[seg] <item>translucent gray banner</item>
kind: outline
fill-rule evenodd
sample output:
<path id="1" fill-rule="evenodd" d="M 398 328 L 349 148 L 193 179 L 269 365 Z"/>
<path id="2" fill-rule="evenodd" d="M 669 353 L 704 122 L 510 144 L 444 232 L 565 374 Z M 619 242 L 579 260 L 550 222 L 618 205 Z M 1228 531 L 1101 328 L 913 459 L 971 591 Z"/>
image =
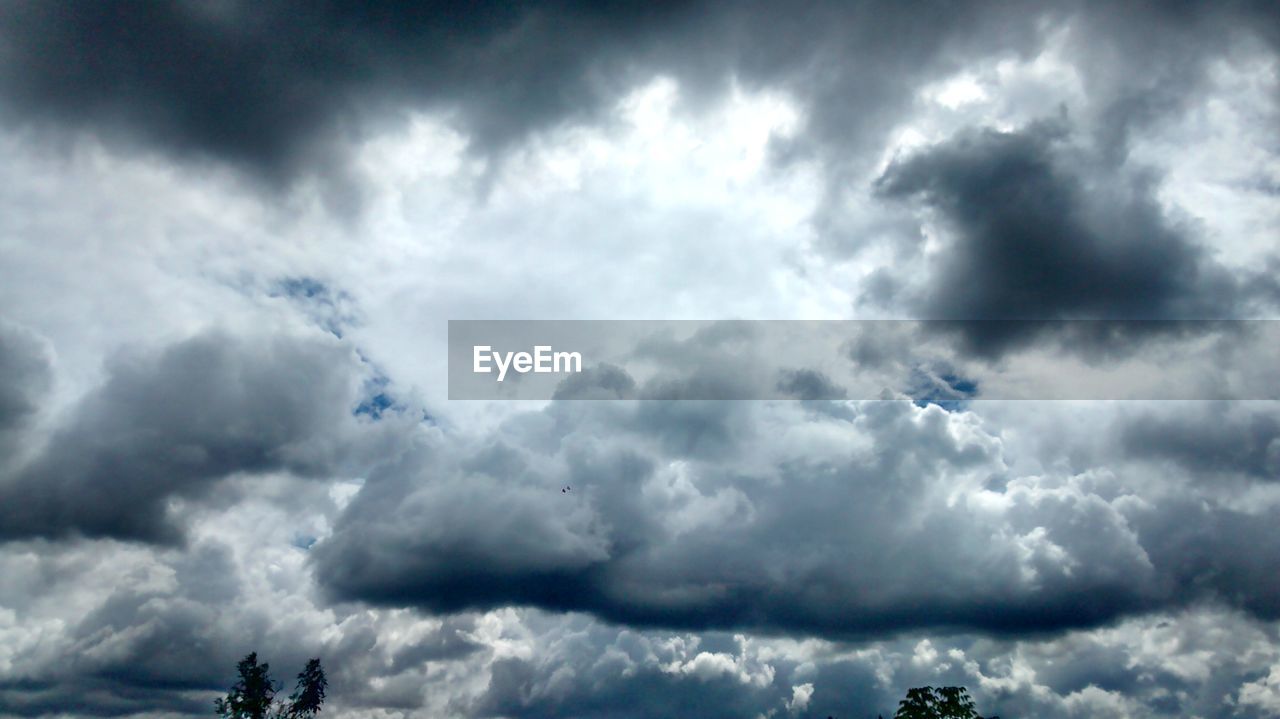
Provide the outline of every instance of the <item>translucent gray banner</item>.
<path id="1" fill-rule="evenodd" d="M 1193 399 L 1280 399 L 1280 325 L 1274 320 L 985 320 L 709 321 L 547 320 L 541 321 L 453 320 L 448 327 L 448 386 L 450 400 L 530 400 L 643 399 L 666 400 L 793 399 L 798 400 L 909 399 L 921 402 L 958 403 L 986 399 Z"/>

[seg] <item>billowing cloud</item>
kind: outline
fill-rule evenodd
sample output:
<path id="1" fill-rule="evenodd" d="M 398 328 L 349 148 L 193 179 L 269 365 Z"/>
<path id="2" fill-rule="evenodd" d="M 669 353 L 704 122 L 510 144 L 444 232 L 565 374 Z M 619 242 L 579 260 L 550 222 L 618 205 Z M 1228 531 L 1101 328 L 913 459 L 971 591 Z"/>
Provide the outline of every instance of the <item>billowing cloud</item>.
<path id="1" fill-rule="evenodd" d="M 1180 469 L 1201 480 L 1219 476 L 1242 476 L 1258 480 L 1280 480 L 1280 424 L 1272 403 L 1247 403 L 1214 403 L 1178 414 L 1135 417 L 1126 427 L 1120 438 L 1132 456 L 1164 461 L 1172 468 Z"/>
<path id="2" fill-rule="evenodd" d="M 1028 37 L 1034 13 L 1010 13 L 998 29 L 978 24 L 979 9 L 942 6 L 949 23 L 918 24 L 913 9 L 891 5 L 855 10 L 832 5 L 801 13 L 761 4 L 730 8 L 703 3 L 599 5 L 571 2 L 522 7 L 501 3 L 394 5 L 373 9 L 339 2 L 314 5 L 278 4 L 268 9 L 234 2 L 131 11 L 127 5 L 107 3 L 88 7 L 17 4 L 4 10 L 4 36 L 10 47 L 1 76 L 12 114 L 149 142 L 179 154 L 217 158 L 279 178 L 328 158 L 345 133 L 362 130 L 375 112 L 423 103 L 459 113 L 461 126 L 483 150 L 504 147 L 537 129 L 594 115 L 643 75 L 668 72 L 701 87 L 717 88 L 733 73 L 751 81 L 789 83 L 824 106 L 816 129 L 820 134 L 848 136 L 852 130 L 842 119 L 856 98 L 864 112 L 881 106 L 880 117 L 909 96 L 901 77 L 945 62 L 944 50 L 973 51 L 981 42 L 1019 29 Z M 838 71 L 829 77 L 807 73 L 814 63 L 829 63 Z M 870 59 L 869 63 L 841 64 L 851 57 Z"/>
<path id="3" fill-rule="evenodd" d="M 1213 260 L 1190 227 L 1167 216 L 1154 196 L 1154 177 L 1114 168 L 1070 145 L 1067 128 L 1049 121 L 1014 132 L 969 130 L 943 144 L 894 162 L 877 182 L 878 191 L 889 198 L 918 199 L 937 213 L 945 247 L 931 260 L 931 273 L 916 296 L 905 299 L 923 317 L 954 320 L 974 352 L 993 356 L 1040 329 L 1066 330 L 1075 341 L 1096 342 L 1162 329 L 1189 330 L 1189 326 L 1123 321 L 1130 320 L 1201 320 L 1237 317 L 1257 312 L 1254 300 L 1243 291 L 1241 280 Z M 1121 320 L 1113 323 L 1057 323 L 1053 320 Z"/>
<path id="4" fill-rule="evenodd" d="M 117 357 L 105 383 L 74 408 L 72 418 L 49 437 L 41 454 L 0 481 L 3 538 L 84 536 L 168 542 L 179 540 L 182 532 L 172 519 L 173 503 L 203 495 L 217 481 L 233 475 L 283 471 L 324 478 L 337 475 L 360 427 L 353 415 L 361 388 L 361 367 L 351 347 L 321 338 L 299 339 L 270 337 L 255 341 L 210 332 L 174 345 L 156 356 Z"/>
<path id="5" fill-rule="evenodd" d="M 916 2 L 724 3 L 249 3 L 231 0 L 182 4 L 11 2 L 0 5 L 0 404 L 0 717 L 202 717 L 233 680 L 235 659 L 256 650 L 285 684 L 308 657 L 321 656 L 332 682 L 325 717 L 836 717 L 889 715 L 908 687 L 967 685 L 984 715 L 1056 719 L 1184 716 L 1269 717 L 1280 707 L 1276 402 L 994 402 L 983 393 L 1070 395 L 1101 351 L 1125 361 L 1118 379 L 1200 398 L 1275 384 L 1264 332 L 1235 348 L 1229 325 L 1179 321 L 1273 317 L 1277 308 L 1277 13 L 1273 3 Z M 953 318 L 950 334 L 871 327 L 823 365 L 786 352 L 758 373 L 727 322 L 693 341 L 646 344 L 660 375 L 595 365 L 546 402 L 446 401 L 446 319 L 914 319 Z M 712 385 L 729 396 L 788 396 L 794 401 L 658 401 Z M 867 401 L 849 360 L 888 391 L 922 399 Z M 1162 325 L 1070 322 L 1078 318 L 1172 320 Z"/>
<path id="6" fill-rule="evenodd" d="M 1098 625 L 1129 615 L 1214 599 L 1270 619 L 1275 615 L 1272 580 L 1261 568 L 1280 557 L 1280 547 L 1264 540 L 1271 515 L 1243 512 L 1190 494 L 1147 497 L 1139 481 L 1150 469 L 1132 465 L 1110 480 L 1098 473 L 1120 457 L 1100 457 L 1073 472 L 1017 473 L 1009 448 L 974 415 L 893 402 L 842 403 L 846 412 L 817 412 L 809 405 L 720 402 L 556 403 L 545 411 L 519 416 L 469 447 L 427 445 L 409 465 L 372 476 L 315 554 L 319 580 L 340 598 L 445 611 L 519 605 L 592 613 L 611 621 L 650 626 L 788 631 L 847 637 L 929 627 L 1012 633 Z M 1244 455 L 1237 471 L 1253 472 L 1252 457 Z"/>
<path id="7" fill-rule="evenodd" d="M 51 362 L 46 348 L 34 334 L 10 323 L 0 321 L 0 449 L 8 460 L 19 450 L 21 437 L 29 427 L 40 408 L 43 394 L 49 391 L 52 378 Z"/>
<path id="8" fill-rule="evenodd" d="M 286 180 L 303 171 L 341 174 L 348 138 L 370 131 L 402 107 L 431 107 L 457 114 L 459 127 L 485 152 L 507 148 L 536 131 L 573 121 L 598 118 L 602 110 L 647 76 L 667 73 L 701 92 L 716 93 L 730 76 L 755 85 L 781 85 L 811 107 L 804 141 L 783 150 L 783 155 L 825 154 L 825 147 L 862 151 L 912 103 L 914 88 L 970 62 L 1031 54 L 1047 28 L 1076 21 L 1081 52 L 1107 59 L 1122 52 L 1136 55 L 1143 72 L 1114 73 L 1111 65 L 1089 68 L 1095 92 L 1106 97 L 1107 125 L 1123 128 L 1179 105 L 1180 91 L 1202 72 L 1205 60 L 1244 35 L 1274 42 L 1274 20 L 1263 7 L 1242 3 L 1175 11 L 1155 6 L 1118 10 L 1071 4 L 820 4 L 802 12 L 761 2 L 729 7 L 692 1 L 666 5 L 559 2 L 518 8 L 505 3 L 393 5 L 372 9 L 346 3 L 252 5 L 230 2 L 137 9 L 123 2 L 80 5 L 11 4 L 0 17 L 8 51 L 0 70 L 0 85 L 11 120 L 44 122 L 162 148 L 180 157 L 211 158 L 249 169 L 268 180 Z M 820 158 L 840 174 L 851 165 L 837 154 Z M 1137 49 L 1129 41 L 1137 26 L 1149 40 Z"/>

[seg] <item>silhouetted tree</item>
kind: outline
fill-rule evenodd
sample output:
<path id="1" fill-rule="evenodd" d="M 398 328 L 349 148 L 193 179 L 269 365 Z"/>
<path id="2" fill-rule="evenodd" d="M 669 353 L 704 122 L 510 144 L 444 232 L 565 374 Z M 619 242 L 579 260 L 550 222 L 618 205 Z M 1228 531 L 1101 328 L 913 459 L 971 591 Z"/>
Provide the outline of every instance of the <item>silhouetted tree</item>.
<path id="1" fill-rule="evenodd" d="M 265 719 L 278 689 L 269 677 L 269 663 L 258 664 L 256 652 L 249 654 L 237 664 L 239 679 L 230 689 L 227 698 L 215 699 L 215 710 L 219 715 L 228 719 Z"/>
<path id="2" fill-rule="evenodd" d="M 275 702 L 275 698 L 281 687 L 269 677 L 269 663 L 258 664 L 256 652 L 248 655 L 237 664 L 238 680 L 231 688 L 226 697 L 215 700 L 215 712 L 225 719 L 313 719 L 320 711 L 325 698 L 327 680 L 318 658 L 310 660 L 298 676 L 295 691 L 290 695 L 288 703 Z"/>
<path id="3" fill-rule="evenodd" d="M 290 719 L 310 719 L 320 712 L 325 696 L 327 685 L 327 680 L 318 658 L 310 659 L 304 669 L 298 676 L 295 690 L 290 697 L 290 702 L 285 715 Z"/>
<path id="4" fill-rule="evenodd" d="M 926 686 L 910 689 L 905 697 L 900 703 L 893 719 L 984 719 L 976 712 L 974 703 L 964 687 L 945 687 L 935 688 Z M 988 719 L 999 719 L 992 717 Z"/>

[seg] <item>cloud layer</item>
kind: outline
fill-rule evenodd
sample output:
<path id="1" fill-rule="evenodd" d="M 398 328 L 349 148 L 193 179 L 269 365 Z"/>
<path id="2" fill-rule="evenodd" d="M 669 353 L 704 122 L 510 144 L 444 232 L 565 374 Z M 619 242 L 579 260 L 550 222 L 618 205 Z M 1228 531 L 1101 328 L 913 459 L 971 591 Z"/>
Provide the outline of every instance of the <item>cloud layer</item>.
<path id="1" fill-rule="evenodd" d="M 559 611 L 585 611 L 615 622 L 644 626 L 790 632 L 840 638 L 924 628 L 981 630 L 998 634 L 1097 626 L 1129 615 L 1214 601 L 1275 619 L 1274 581 L 1264 569 L 1280 558 L 1280 547 L 1267 539 L 1269 517 L 1227 506 L 1222 498 L 1190 486 L 1155 497 L 1144 486 L 1158 471 L 1147 463 L 1168 455 L 1166 422 L 1213 422 L 1156 416 L 1111 420 L 1124 445 L 1067 471 L 1011 469 L 1025 459 L 973 415 L 897 402 L 758 405 L 734 402 L 587 404 L 554 404 L 544 411 L 513 418 L 467 451 L 441 446 L 422 447 L 408 464 L 372 477 L 314 554 L 319 580 L 343 598 L 442 611 L 528 605 Z M 1215 454 L 1196 453 L 1235 481 L 1253 481 L 1259 452 L 1276 438 L 1244 435 Z"/>
<path id="2" fill-rule="evenodd" d="M 205 496 L 214 482 L 239 473 L 288 472 L 302 476 L 338 476 L 343 458 L 359 430 L 353 414 L 360 388 L 358 363 L 351 349 L 331 341 L 271 337 L 256 341 L 214 334 L 198 336 L 169 348 L 157 357 L 117 359 L 104 385 L 83 399 L 70 420 L 48 437 L 44 451 L 0 485 L 0 506 L 4 506 L 3 538 L 86 536 L 161 542 L 180 541 L 181 529 L 168 515 L 172 501 Z M 30 380 L 20 373 L 8 381 L 18 386 Z"/>
<path id="3" fill-rule="evenodd" d="M 320 655 L 333 681 L 326 713 L 339 717 L 810 717 L 887 715 L 909 686 L 968 685 L 984 715 L 1050 717 L 1273 716 L 1279 711 L 1280 411 L 1275 401 L 984 402 L 985 379 L 1026 361 L 1055 388 L 1081 386 L 1098 358 L 1129 361 L 1130 383 L 1166 382 L 1172 396 L 1231 396 L 1213 390 L 1275 385 L 1269 354 L 1230 354 L 1223 325 L 1070 323 L 1063 320 L 1269 320 L 1277 311 L 1279 16 L 1271 3 L 759 3 L 242 3 L 14 2 L 0 6 L 0 545 L 0 717 L 206 716 L 239 657 L 256 650 L 283 680 Z M 720 375 L 697 362 L 740 350 L 731 322 L 689 342 L 652 342 L 644 351 L 680 370 L 655 379 L 597 366 L 544 403 L 448 401 L 445 320 L 449 319 L 946 319 L 940 330 L 851 336 L 837 359 L 882 371 L 920 401 L 858 399 L 832 367 L 797 360 L 762 380 L 746 357 Z M 762 381 L 795 401 L 644 400 L 645 392 L 754 387 Z M 1203 353 L 1176 356 L 1177 339 Z"/>

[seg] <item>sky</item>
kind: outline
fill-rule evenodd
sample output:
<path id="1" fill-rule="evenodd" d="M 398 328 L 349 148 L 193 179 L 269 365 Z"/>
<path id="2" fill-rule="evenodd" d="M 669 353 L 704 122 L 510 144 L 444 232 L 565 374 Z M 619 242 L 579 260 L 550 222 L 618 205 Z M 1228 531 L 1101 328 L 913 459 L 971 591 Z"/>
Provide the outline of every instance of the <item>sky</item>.
<path id="1" fill-rule="evenodd" d="M 324 716 L 376 719 L 888 716 L 909 687 L 965 685 L 982 713 L 1013 719 L 1280 716 L 1280 382 L 1268 341 L 1231 355 L 1214 320 L 1275 320 L 1280 308 L 1280 13 L 1272 2 L 545 2 L 11 2 L 0 4 L 0 717 L 209 717 L 241 657 L 255 650 L 285 682 L 317 655 L 331 680 Z M 849 344 L 847 361 L 910 367 L 915 351 L 936 346 L 932 377 L 1066 354 L 1079 366 L 1117 356 L 1154 375 L 1189 341 L 1205 349 L 1174 382 L 1237 390 L 1227 399 L 992 400 L 972 381 L 955 401 L 910 401 L 908 385 L 886 385 L 884 399 L 847 395 L 819 367 L 793 367 L 794 399 L 449 400 L 447 321 L 476 320 L 948 320 L 944 337 L 887 335 Z M 688 363 L 733 354 L 732 338 L 713 334 L 663 350 Z M 1154 330 L 1093 332 L 1076 320 L 1161 320 Z M 600 366 L 582 382 L 596 390 L 634 381 Z M 1077 378 L 1040 369 L 1061 388 Z"/>

